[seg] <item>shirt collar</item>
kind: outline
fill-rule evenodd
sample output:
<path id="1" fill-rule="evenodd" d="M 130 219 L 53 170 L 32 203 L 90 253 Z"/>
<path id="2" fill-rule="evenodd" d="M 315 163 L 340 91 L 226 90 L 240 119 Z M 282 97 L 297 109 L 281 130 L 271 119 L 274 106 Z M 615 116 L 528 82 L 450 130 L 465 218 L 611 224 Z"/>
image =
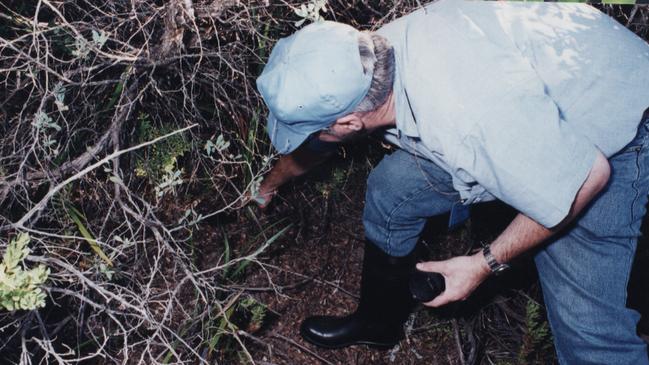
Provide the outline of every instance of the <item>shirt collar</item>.
<path id="1" fill-rule="evenodd" d="M 402 133 L 403 134 L 410 137 L 418 137 L 420 136 L 417 125 L 417 121 L 414 117 L 408 97 L 407 91 L 401 78 L 402 70 L 400 69 L 400 65 L 395 56 L 395 77 L 393 90 L 394 96 L 397 135 L 400 139 Z"/>

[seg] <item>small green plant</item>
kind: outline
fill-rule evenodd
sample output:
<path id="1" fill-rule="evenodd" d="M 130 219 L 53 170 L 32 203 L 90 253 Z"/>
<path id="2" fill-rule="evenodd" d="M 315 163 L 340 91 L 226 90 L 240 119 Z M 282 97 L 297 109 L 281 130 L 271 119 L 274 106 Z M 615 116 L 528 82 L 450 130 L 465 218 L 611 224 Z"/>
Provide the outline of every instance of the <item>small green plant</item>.
<path id="1" fill-rule="evenodd" d="M 45 306 L 45 294 L 39 286 L 46 281 L 50 272 L 44 265 L 40 265 L 35 268 L 26 270 L 22 265 L 22 261 L 29 255 L 30 250 L 27 246 L 30 241 L 29 234 L 20 234 L 10 242 L 3 256 L 3 260 L 0 264 L 0 306 L 5 309 L 11 311 L 20 309 L 27 310 L 31 310 Z"/>
<path id="2" fill-rule="evenodd" d="M 183 179 L 181 177 L 183 170 L 174 170 L 174 165 L 166 165 L 165 168 L 165 175 L 162 176 L 162 180 L 155 186 L 156 197 L 160 198 L 167 193 L 171 192 L 171 193 L 175 194 L 175 187 L 180 185 L 183 183 Z"/>
<path id="3" fill-rule="evenodd" d="M 267 310 L 266 306 L 258 301 L 251 297 L 245 297 L 239 304 L 240 308 L 246 312 L 250 314 L 250 319 L 248 325 L 248 329 L 250 332 L 254 332 L 260 328 L 266 315 Z"/>
<path id="4" fill-rule="evenodd" d="M 43 147 L 47 153 L 55 156 L 59 153 L 57 140 L 53 139 L 49 132 L 54 129 L 54 133 L 61 131 L 61 127 L 57 123 L 52 120 L 52 118 L 42 111 L 38 111 L 35 115 L 33 120 L 32 125 L 36 130 L 37 134 L 41 140 Z"/>
<path id="5" fill-rule="evenodd" d="M 296 27 L 301 26 L 304 22 L 308 20 L 312 22 L 317 22 L 325 20 L 320 13 L 322 11 L 327 12 L 327 0 L 310 0 L 307 4 L 303 4 L 298 8 L 294 9 L 295 14 L 302 18 L 302 19 L 294 23 Z"/>
<path id="6" fill-rule="evenodd" d="M 253 333 L 260 329 L 267 314 L 267 309 L 265 305 L 251 297 L 247 296 L 240 299 L 223 311 L 217 311 L 217 317 L 212 320 L 213 325 L 206 328 L 207 332 L 207 339 L 205 343 L 207 346 L 207 357 L 209 358 L 217 351 L 224 353 L 230 353 L 238 358 L 237 364 L 246 364 L 253 363 L 246 351 L 236 351 L 233 347 L 233 338 L 231 334 L 236 332 L 243 328 L 249 333 Z"/>
<path id="7" fill-rule="evenodd" d="M 89 41 L 79 34 L 75 39 L 74 48 L 70 51 L 75 57 L 83 58 L 87 57 L 90 52 L 93 48 L 100 49 L 105 43 L 108 39 L 108 35 L 103 31 L 97 32 L 96 30 L 92 30 L 92 41 Z"/>
<path id="8" fill-rule="evenodd" d="M 135 172 L 137 176 L 148 178 L 150 183 L 155 187 L 157 198 L 168 192 L 172 192 L 174 188 L 183 182 L 181 178 L 182 170 L 177 167 L 177 159 L 183 155 L 191 149 L 191 145 L 180 135 L 174 135 L 165 140 L 147 147 L 137 158 Z M 141 143 L 159 137 L 172 131 L 168 126 L 163 126 L 158 128 L 153 125 L 148 114 L 142 112 L 138 117 L 138 142 Z"/>
<path id="9" fill-rule="evenodd" d="M 66 88 L 64 87 L 62 82 L 57 82 L 59 83 L 56 83 L 54 88 L 52 91 L 53 94 L 55 99 L 55 104 L 60 112 L 67 111 L 68 109 L 64 102 L 65 96 Z"/>
<path id="10" fill-rule="evenodd" d="M 106 254 L 102 249 L 88 229 L 84 223 L 87 219 L 81 212 L 71 205 L 67 205 L 62 201 L 62 205 L 64 209 L 67 213 L 70 218 L 77 226 L 80 232 L 84 238 L 88 243 L 93 251 L 97 254 L 97 256 L 103 260 L 104 264 L 109 267 L 113 267 L 113 262 Z"/>
<path id="11" fill-rule="evenodd" d="M 215 151 L 222 152 L 227 149 L 230 145 L 230 142 L 225 140 L 224 136 L 221 133 L 216 139 L 215 141 L 209 140 L 206 143 L 204 147 L 208 156 L 212 156 L 212 155 Z"/>
<path id="12" fill-rule="evenodd" d="M 316 184 L 316 188 L 325 199 L 336 195 L 336 194 L 343 186 L 345 182 L 347 175 L 344 169 L 340 168 L 336 168 L 333 172 L 331 177 L 329 181 L 320 182 Z"/>
<path id="13" fill-rule="evenodd" d="M 552 346 L 551 335 L 547 321 L 543 318 L 541 305 L 530 298 L 527 303 L 526 307 L 525 326 L 522 342 L 519 352 L 518 359 L 518 363 L 525 364 L 534 363 L 535 354 L 540 355 L 549 350 Z"/>
<path id="14" fill-rule="evenodd" d="M 40 111 L 34 115 L 34 120 L 32 124 L 36 129 L 38 131 L 50 129 L 55 129 L 58 133 L 61 129 L 61 126 L 52 121 L 52 118 L 48 115 Z"/>

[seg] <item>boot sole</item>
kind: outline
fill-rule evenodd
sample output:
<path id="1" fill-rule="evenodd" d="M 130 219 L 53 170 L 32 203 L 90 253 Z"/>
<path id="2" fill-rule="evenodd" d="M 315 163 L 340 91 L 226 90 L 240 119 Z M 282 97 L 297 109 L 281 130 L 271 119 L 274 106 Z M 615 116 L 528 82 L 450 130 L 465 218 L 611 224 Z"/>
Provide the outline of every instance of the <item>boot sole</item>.
<path id="1" fill-rule="evenodd" d="M 368 346 L 369 347 L 380 350 L 387 350 L 392 348 L 400 342 L 398 341 L 387 343 L 385 342 L 367 341 L 362 340 L 358 341 L 352 341 L 336 345 L 322 343 L 312 338 L 306 334 L 302 331 L 300 331 L 300 334 L 303 339 L 309 343 L 316 346 L 327 349 L 339 349 L 351 346 L 360 345 Z"/>

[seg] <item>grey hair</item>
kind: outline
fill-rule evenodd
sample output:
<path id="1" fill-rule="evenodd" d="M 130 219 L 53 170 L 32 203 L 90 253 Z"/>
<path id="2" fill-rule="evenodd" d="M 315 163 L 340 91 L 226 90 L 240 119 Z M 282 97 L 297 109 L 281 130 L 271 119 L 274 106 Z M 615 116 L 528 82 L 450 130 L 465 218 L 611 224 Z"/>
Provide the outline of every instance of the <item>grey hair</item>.
<path id="1" fill-rule="evenodd" d="M 393 88 L 395 65 L 393 48 L 385 37 L 375 33 L 363 32 L 359 36 L 359 51 L 363 68 L 365 74 L 372 74 L 372 79 L 370 87 L 365 97 L 354 110 L 354 112 L 367 112 L 375 110 L 379 107 L 384 104 Z"/>

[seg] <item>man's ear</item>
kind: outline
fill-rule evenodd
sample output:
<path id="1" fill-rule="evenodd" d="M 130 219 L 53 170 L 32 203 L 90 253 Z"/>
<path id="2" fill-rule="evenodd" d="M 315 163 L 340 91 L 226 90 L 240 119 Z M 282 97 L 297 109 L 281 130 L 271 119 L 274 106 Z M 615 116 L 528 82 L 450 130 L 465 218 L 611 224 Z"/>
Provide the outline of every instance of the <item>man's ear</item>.
<path id="1" fill-rule="evenodd" d="M 363 129 L 363 123 L 360 117 L 356 113 L 352 113 L 339 118 L 334 123 L 339 127 L 345 128 L 354 131 L 359 131 Z"/>

